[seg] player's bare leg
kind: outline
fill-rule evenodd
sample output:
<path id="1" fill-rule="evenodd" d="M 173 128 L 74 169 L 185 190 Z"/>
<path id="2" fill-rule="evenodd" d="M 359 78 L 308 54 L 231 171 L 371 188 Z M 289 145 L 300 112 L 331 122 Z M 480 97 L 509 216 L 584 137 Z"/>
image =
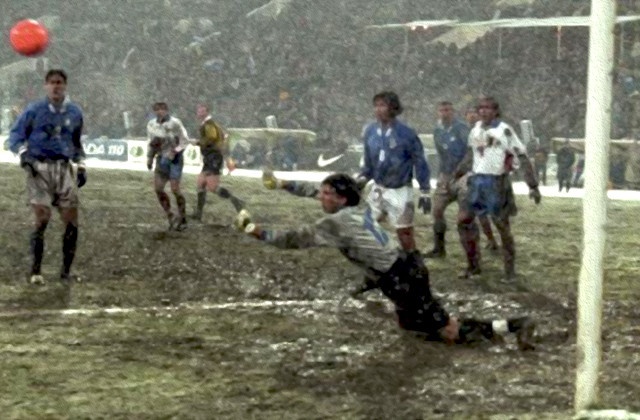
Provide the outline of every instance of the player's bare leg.
<path id="1" fill-rule="evenodd" d="M 75 207 L 71 207 L 67 208 L 60 208 L 60 213 L 61 219 L 66 228 L 63 237 L 63 263 L 60 275 L 61 281 L 69 281 L 71 277 L 70 270 L 75 256 L 78 237 L 78 209 Z"/>
<path id="2" fill-rule="evenodd" d="M 47 206 L 33 204 L 32 208 L 34 212 L 34 230 L 30 237 L 30 249 L 32 256 L 32 266 L 29 280 L 31 284 L 44 284 L 44 278 L 41 274 L 41 267 L 44 251 L 44 235 L 51 217 L 51 208 Z"/>
<path id="3" fill-rule="evenodd" d="M 170 183 L 170 188 L 176 200 L 178 212 L 177 218 L 177 222 L 174 228 L 179 231 L 186 229 L 186 201 L 184 196 L 181 191 L 180 180 L 172 179 L 168 182 Z"/>
<path id="4" fill-rule="evenodd" d="M 486 237 L 488 241 L 486 248 L 492 251 L 496 251 L 500 248 L 493 234 L 493 231 L 491 225 L 491 220 L 486 216 L 479 216 L 478 218 L 483 232 Z"/>
<path id="5" fill-rule="evenodd" d="M 404 228 L 400 228 L 396 230 L 398 239 L 400 244 L 401 248 L 406 251 L 413 251 L 416 249 L 416 245 L 415 240 L 414 231 L 413 227 L 406 227 Z"/>
<path id="6" fill-rule="evenodd" d="M 492 219 L 501 237 L 503 252 L 505 275 L 505 280 L 508 282 L 512 282 L 516 280 L 515 265 L 515 243 L 510 226 L 510 221 L 508 217 L 496 217 Z"/>
<path id="7" fill-rule="evenodd" d="M 434 196 L 434 200 L 432 213 L 434 221 L 433 229 L 434 235 L 434 249 L 424 255 L 427 258 L 444 258 L 446 255 L 445 240 L 445 236 L 447 228 L 445 217 L 445 211 L 448 204 L 452 202 L 449 197 L 443 194 L 436 193 Z"/>
<path id="8" fill-rule="evenodd" d="M 465 252 L 467 260 L 467 267 L 461 275 L 464 278 L 469 278 L 481 273 L 480 264 L 480 251 L 478 247 L 479 239 L 479 230 L 478 225 L 475 220 L 475 215 L 465 210 L 459 210 L 457 225 L 461 244 Z"/>
<path id="9" fill-rule="evenodd" d="M 169 229 L 173 228 L 174 219 L 171 209 L 171 205 L 169 197 L 164 190 L 168 180 L 160 175 L 156 175 L 154 178 L 154 187 L 156 195 L 160 204 L 166 215 L 169 222 Z"/>

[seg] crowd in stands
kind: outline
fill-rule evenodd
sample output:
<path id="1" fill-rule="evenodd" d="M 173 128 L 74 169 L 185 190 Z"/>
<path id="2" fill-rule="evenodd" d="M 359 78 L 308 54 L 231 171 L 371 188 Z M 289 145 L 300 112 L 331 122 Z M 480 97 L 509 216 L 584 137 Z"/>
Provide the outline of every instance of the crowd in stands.
<path id="1" fill-rule="evenodd" d="M 431 0 L 428 7 L 418 0 L 377 1 L 361 0 L 293 0 L 284 4 L 279 12 L 246 14 L 268 2 L 263 0 L 212 2 L 203 0 L 105 1 L 34 0 L 9 3 L 0 18 L 5 33 L 18 18 L 46 16 L 54 40 L 46 55 L 50 67 L 65 67 L 73 80 L 70 96 L 84 108 L 88 136 L 143 136 L 151 102 L 163 99 L 192 132 L 195 128 L 194 110 L 197 103 L 207 103 L 224 126 L 264 126 L 265 115 L 276 115 L 281 128 L 308 128 L 316 132 L 321 143 L 356 141 L 364 123 L 371 119 L 371 96 L 376 92 L 390 87 L 401 95 L 406 110 L 403 117 L 420 132 L 431 132 L 435 123 L 437 101 L 451 100 L 459 111 L 474 105 L 479 95 L 490 94 L 500 100 L 507 120 L 516 123 L 522 119 L 533 119 L 535 132 L 543 139 L 559 136 L 582 136 L 584 131 L 588 38 L 588 28 L 526 28 L 494 30 L 463 48 L 430 42 L 448 29 L 437 28 L 415 31 L 400 29 L 369 29 L 367 25 L 430 19 L 486 20 L 496 17 L 549 17 L 561 15 L 589 15 L 589 2 L 568 0 L 519 1 L 465 1 Z M 618 57 L 614 106 L 614 135 L 629 136 L 640 126 L 633 115 L 640 98 L 640 24 L 625 24 L 624 32 L 625 57 Z M 41 94 L 39 74 L 26 74 L 14 79 L 3 99 L 19 106 Z M 618 1 L 618 14 L 631 13 L 639 7 L 635 0 Z M 0 56 L 2 64 L 20 59 L 7 45 L 1 45 Z M 122 120 L 125 110 L 131 115 L 132 126 L 126 131 Z"/>

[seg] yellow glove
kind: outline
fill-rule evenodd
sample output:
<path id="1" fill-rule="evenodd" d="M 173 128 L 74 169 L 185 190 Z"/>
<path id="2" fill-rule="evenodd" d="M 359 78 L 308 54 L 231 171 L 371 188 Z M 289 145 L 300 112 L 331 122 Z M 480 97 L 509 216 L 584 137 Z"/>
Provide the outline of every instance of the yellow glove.
<path id="1" fill-rule="evenodd" d="M 262 179 L 263 184 L 265 188 L 272 190 L 283 187 L 282 186 L 282 181 L 277 179 L 274 174 L 273 171 L 269 170 L 263 170 Z"/>
<path id="2" fill-rule="evenodd" d="M 243 231 L 251 222 L 251 216 L 249 212 L 245 209 L 242 209 L 237 215 L 234 221 L 234 225 L 238 230 Z"/>

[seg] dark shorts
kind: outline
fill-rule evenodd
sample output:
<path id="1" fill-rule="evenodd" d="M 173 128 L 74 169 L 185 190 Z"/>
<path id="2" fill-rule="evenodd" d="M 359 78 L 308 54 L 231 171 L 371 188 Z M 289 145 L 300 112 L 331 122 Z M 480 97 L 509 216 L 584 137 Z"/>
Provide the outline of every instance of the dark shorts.
<path id="1" fill-rule="evenodd" d="M 449 318 L 448 313 L 432 295 L 430 290 L 428 270 L 417 253 L 403 254 L 393 265 L 390 270 L 380 276 L 378 282 L 380 289 L 395 305 L 399 324 L 404 329 L 424 333 L 431 339 L 440 339 L 439 330 L 448 324 Z"/>
<path id="2" fill-rule="evenodd" d="M 202 173 L 215 175 L 219 175 L 221 174 L 224 162 L 223 155 L 216 151 L 203 154 L 203 164 Z"/>
<path id="3" fill-rule="evenodd" d="M 184 164 L 183 153 L 180 153 L 172 160 L 162 156 L 158 156 L 156 159 L 156 166 L 155 173 L 164 179 L 173 180 L 180 180 L 182 175 L 183 169 Z"/>

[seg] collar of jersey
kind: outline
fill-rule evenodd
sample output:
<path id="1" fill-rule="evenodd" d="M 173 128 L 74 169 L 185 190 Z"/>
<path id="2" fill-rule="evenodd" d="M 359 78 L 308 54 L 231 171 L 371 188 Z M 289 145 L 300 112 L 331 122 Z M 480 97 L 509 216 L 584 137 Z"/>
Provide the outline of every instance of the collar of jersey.
<path id="1" fill-rule="evenodd" d="M 47 102 L 49 110 L 53 113 L 57 113 L 58 112 L 62 113 L 66 112 L 66 109 L 69 102 L 70 102 L 66 96 L 65 97 L 62 102 L 60 107 L 59 110 L 55 107 L 53 103 L 47 97 Z"/>

